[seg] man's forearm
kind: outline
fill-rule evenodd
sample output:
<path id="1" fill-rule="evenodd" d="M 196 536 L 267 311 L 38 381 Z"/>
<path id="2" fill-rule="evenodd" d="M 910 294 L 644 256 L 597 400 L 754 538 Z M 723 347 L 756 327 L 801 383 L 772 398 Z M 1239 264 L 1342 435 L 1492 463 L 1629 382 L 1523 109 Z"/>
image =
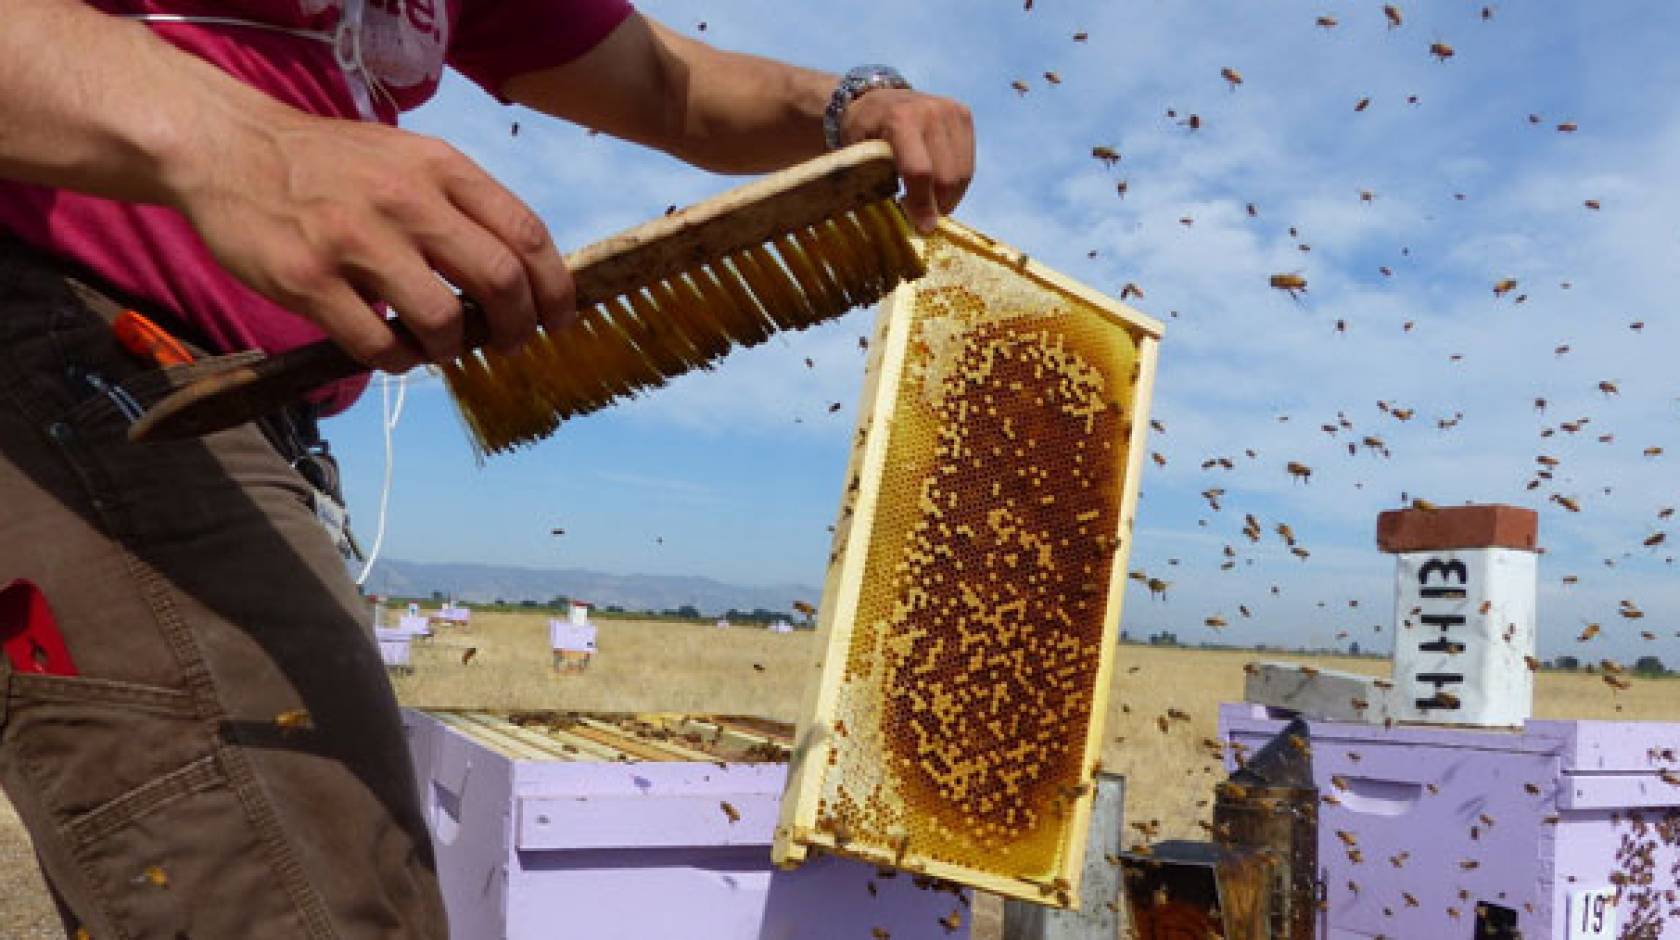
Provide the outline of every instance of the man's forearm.
<path id="1" fill-rule="evenodd" d="M 720 172 L 744 173 L 774 170 L 818 155 L 824 151 L 822 115 L 839 77 L 749 55 L 722 51 L 673 36 L 680 50 L 687 46 L 683 60 L 689 65 L 682 124 L 673 153 L 684 160 Z"/>
<path id="2" fill-rule="evenodd" d="M 169 45 L 140 24 L 101 14 L 79 0 L 6 0 L 5 25 L 0 30 L 0 177 L 131 201 L 173 204 L 207 154 L 191 158 L 213 140 L 226 138 L 227 121 L 246 125 L 277 103 L 202 61 Z"/>
<path id="3" fill-rule="evenodd" d="M 823 152 L 822 113 L 838 77 L 753 56 L 723 51 L 679 35 L 643 16 L 634 15 L 591 52 L 569 64 L 516 77 L 501 90 L 510 99 L 543 112 L 665 151 L 701 168 L 728 174 L 775 170 Z"/>

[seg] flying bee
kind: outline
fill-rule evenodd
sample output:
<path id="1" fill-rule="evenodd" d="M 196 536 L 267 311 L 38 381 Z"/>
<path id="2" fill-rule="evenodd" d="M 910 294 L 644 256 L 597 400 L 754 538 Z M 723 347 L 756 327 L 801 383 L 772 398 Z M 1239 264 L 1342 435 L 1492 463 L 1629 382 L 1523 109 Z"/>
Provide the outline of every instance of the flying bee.
<path id="1" fill-rule="evenodd" d="M 1057 72 L 1051 71 L 1044 71 L 1043 76 L 1048 83 L 1053 86 L 1061 84 L 1061 80 Z"/>
<path id="2" fill-rule="evenodd" d="M 1496 297 L 1501 297 L 1517 287 L 1518 283 L 1516 279 L 1512 278 L 1504 278 L 1497 282 L 1493 288 L 1493 291 Z"/>
<path id="3" fill-rule="evenodd" d="M 1338 26 L 1338 21 L 1336 17 L 1329 15 L 1320 15 L 1315 20 L 1315 26 L 1328 30 Z"/>
<path id="4" fill-rule="evenodd" d="M 1144 291 L 1134 282 L 1127 282 L 1122 288 L 1120 292 L 1120 299 L 1123 301 L 1135 297 L 1140 299 L 1144 297 Z"/>
<path id="5" fill-rule="evenodd" d="M 1371 100 L 1369 97 L 1362 97 L 1355 103 L 1354 110 L 1356 113 L 1365 111 L 1370 104 Z"/>
<path id="6" fill-rule="evenodd" d="M 1556 127 L 1557 131 L 1564 133 L 1572 133 L 1578 130 L 1578 125 L 1574 122 L 1561 122 Z"/>
<path id="7" fill-rule="evenodd" d="M 1444 62 L 1453 57 L 1455 53 L 1453 48 L 1445 42 L 1436 41 L 1432 43 L 1429 48 L 1430 54 L 1438 58 L 1439 61 Z"/>
<path id="8" fill-rule="evenodd" d="M 1030 88 L 1027 83 L 1021 80 L 1015 80 L 1011 82 L 1010 87 L 1016 91 L 1020 96 L 1024 96 L 1029 92 Z"/>
<path id="9" fill-rule="evenodd" d="M 275 716 L 274 723 L 282 732 L 288 734 L 314 730 L 312 718 L 307 709 L 288 709 Z"/>
<path id="10" fill-rule="evenodd" d="M 1240 73 L 1236 69 L 1228 67 L 1223 67 L 1220 72 L 1221 76 L 1229 85 L 1233 91 L 1239 85 L 1243 83 L 1243 79 Z"/>
<path id="11" fill-rule="evenodd" d="M 1114 167 L 1121 159 L 1121 154 L 1112 147 L 1104 145 L 1093 146 L 1091 153 L 1094 158 L 1099 160 L 1107 167 Z"/>
<path id="12" fill-rule="evenodd" d="M 1609 381 L 1600 381 L 1597 385 L 1597 389 L 1607 397 L 1619 395 L 1619 389 L 1616 383 Z"/>
<path id="13" fill-rule="evenodd" d="M 738 823 L 741 819 L 741 815 L 737 808 L 727 801 L 720 801 L 719 805 L 721 810 L 727 818 L 730 824 Z"/>
<path id="14" fill-rule="evenodd" d="M 1585 208 L 1596 211 L 1601 209 L 1601 204 L 1599 200 L 1595 199 L 1585 199 L 1584 204 Z"/>
<path id="15" fill-rule="evenodd" d="M 1586 627 L 1577 638 L 1577 642 L 1583 642 L 1590 641 L 1601 633 L 1601 626 L 1596 623 L 1588 623 Z"/>
<path id="16" fill-rule="evenodd" d="M 1075 42 L 1085 43 L 1088 39 L 1088 33 L 1081 31 L 1073 34 L 1072 39 Z"/>
<path id="17" fill-rule="evenodd" d="M 1403 23 L 1403 19 L 1401 11 L 1397 5 L 1387 4 L 1383 8 L 1384 14 L 1388 22 L 1390 29 L 1399 28 Z"/>
<path id="18" fill-rule="evenodd" d="M 1303 275 L 1292 273 L 1272 274 L 1269 279 L 1269 284 L 1272 288 L 1285 291 L 1290 294 L 1292 298 L 1298 299 L 1299 294 L 1307 292 L 1307 282 Z"/>
<path id="19" fill-rule="evenodd" d="M 1205 619 L 1205 625 L 1211 628 L 1220 629 L 1227 626 L 1227 622 L 1224 618 L 1217 616 L 1212 616 Z"/>

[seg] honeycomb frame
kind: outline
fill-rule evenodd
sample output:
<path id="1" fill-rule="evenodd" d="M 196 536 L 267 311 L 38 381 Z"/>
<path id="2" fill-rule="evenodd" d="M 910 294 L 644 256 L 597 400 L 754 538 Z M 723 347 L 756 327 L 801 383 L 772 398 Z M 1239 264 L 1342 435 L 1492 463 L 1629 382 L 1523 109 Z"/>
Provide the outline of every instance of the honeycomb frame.
<path id="1" fill-rule="evenodd" d="M 773 853 L 778 865 L 797 866 L 813 850 L 839 854 L 1041 904 L 1076 907 L 1116 647 L 1161 323 L 1075 281 L 984 235 L 946 218 L 935 235 L 916 241 L 931 274 L 901 286 L 880 305 L 818 621 L 818 679 L 807 688 Z M 882 619 L 883 597 L 920 572 L 944 584 L 934 556 L 956 559 L 941 543 L 966 537 L 940 520 L 938 475 L 961 472 L 936 463 L 945 455 L 969 458 L 980 473 L 992 472 L 991 497 L 1007 467 L 1039 472 L 1039 465 L 1016 459 L 987 460 L 948 441 L 964 439 L 970 426 L 1002 431 L 1015 441 L 1007 415 L 988 425 L 962 409 L 963 420 L 938 425 L 935 443 L 906 444 L 895 441 L 937 395 L 994 378 L 1002 360 L 1034 362 L 1042 376 L 1048 362 L 1065 381 L 1031 388 L 1068 388 L 1068 374 L 1084 376 L 1080 400 L 1098 401 L 1084 416 L 1087 439 L 1112 453 L 1085 466 L 1120 492 L 1101 514 L 1078 513 L 1078 502 L 1046 510 L 1061 525 L 1094 520 L 1105 525 L 1090 538 L 1107 560 L 1096 572 L 1087 560 L 1077 596 L 1102 595 L 1078 602 L 1085 629 L 1073 641 L 1074 626 L 1034 628 L 1023 619 L 990 648 L 1025 663 L 1026 649 L 1056 654 L 1077 646 L 1065 659 L 1066 695 L 1049 701 L 1069 735 L 1051 740 L 1044 719 L 1035 729 L 1042 752 L 1055 751 L 1054 769 L 1026 783 L 1016 767 L 1000 787 L 984 777 L 989 768 L 1004 776 L 1003 761 L 962 754 L 962 741 L 944 746 L 922 726 L 918 740 L 933 743 L 914 758 L 956 776 L 959 759 L 966 758 L 958 785 L 931 792 L 904 755 L 904 717 L 959 714 L 964 695 L 971 702 L 978 684 L 963 685 L 953 706 L 952 679 L 922 697 L 895 671 L 907 662 L 891 626 L 907 622 L 917 610 L 900 599 L 890 622 Z M 966 320 L 955 305 L 970 283 L 957 275 L 981 268 L 989 294 L 967 291 L 983 310 Z M 1052 299 L 1054 307 L 1038 314 L 989 312 L 1004 303 L 992 297 Z M 1080 357 L 1074 334 L 1103 337 L 1097 356 Z M 976 628 L 959 611 L 960 633 L 1003 623 L 979 614 Z M 948 316 L 925 315 L 924 307 L 938 307 L 942 290 L 953 298 Z M 916 446 L 929 462 L 888 464 Z M 846 781 L 865 781 L 868 798 L 847 791 Z M 1025 689 L 1027 668 L 1001 681 Z M 906 476 L 919 479 L 916 499 L 907 498 Z M 993 796 L 948 798 L 950 793 L 976 794 L 990 786 Z M 1024 383 L 1017 379 L 1005 386 L 1020 399 Z M 903 633 L 930 638 L 931 629 L 907 628 Z M 1046 414 L 1046 392 L 1038 392 L 1035 407 Z M 1113 440 L 1088 432 L 1107 427 Z M 1024 582 L 1054 577 L 1034 572 Z M 1124 384 L 1117 395 L 1104 382 Z M 896 587 L 876 589 L 885 577 Z M 1088 490 L 1090 479 L 1072 474 Z M 914 544 L 918 552 L 894 553 Z M 933 638 L 943 653 L 946 638 Z M 982 680 L 997 672 L 988 664 Z"/>

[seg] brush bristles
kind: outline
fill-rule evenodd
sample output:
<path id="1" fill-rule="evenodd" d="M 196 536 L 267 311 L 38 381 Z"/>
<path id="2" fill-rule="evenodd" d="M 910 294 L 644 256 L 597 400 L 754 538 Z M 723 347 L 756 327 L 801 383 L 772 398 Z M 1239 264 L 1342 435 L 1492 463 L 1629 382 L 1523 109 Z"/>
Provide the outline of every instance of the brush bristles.
<path id="1" fill-rule="evenodd" d="M 800 330 L 833 318 L 857 306 L 873 304 L 903 280 L 919 277 L 923 271 L 898 204 L 889 198 L 740 251 L 580 312 L 578 322 L 558 336 L 543 332 L 511 355 L 481 349 L 443 367 L 443 374 L 480 458 L 545 438 L 566 419 L 598 410 L 697 368 L 708 368 L 734 348 L 756 346 L 778 330 Z"/>

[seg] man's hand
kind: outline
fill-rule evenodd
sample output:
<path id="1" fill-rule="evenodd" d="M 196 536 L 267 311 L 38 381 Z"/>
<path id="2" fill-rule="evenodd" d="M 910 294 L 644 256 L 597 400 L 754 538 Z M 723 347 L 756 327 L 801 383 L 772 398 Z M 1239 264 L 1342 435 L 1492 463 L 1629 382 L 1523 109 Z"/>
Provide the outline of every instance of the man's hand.
<path id="1" fill-rule="evenodd" d="M 924 234 L 932 231 L 941 215 L 949 215 L 959 203 L 973 177 L 975 162 L 975 137 L 970 109 L 954 100 L 903 89 L 880 88 L 868 92 L 849 103 L 842 125 L 842 143 L 850 144 L 869 139 L 882 139 L 892 146 L 900 177 L 905 185 L 904 205 L 913 225 Z"/>
<path id="2" fill-rule="evenodd" d="M 217 148 L 222 151 L 184 175 L 176 205 L 192 222 L 224 268 L 257 291 L 313 321 L 359 360 L 386 371 L 401 372 L 423 360 L 444 361 L 462 353 L 461 303 L 439 274 L 479 302 L 489 319 L 495 348 L 512 349 L 529 339 L 538 323 L 553 331 L 576 317 L 572 279 L 543 224 L 529 208 L 455 149 L 439 141 L 381 125 L 271 111 L 257 128 L 246 127 Z M 385 300 L 418 337 L 421 350 L 401 344 L 369 303 Z"/>
<path id="3" fill-rule="evenodd" d="M 444 360 L 461 351 L 460 306 L 439 273 L 483 304 L 496 346 L 509 348 L 528 338 L 537 322 L 560 328 L 574 315 L 570 275 L 536 215 L 464 157 L 438 141 L 378 125 L 314 117 L 293 109 L 155 36 L 147 26 L 104 14 L 82 0 L 5 0 L 6 26 L 0 30 L 0 177 L 128 201 L 171 206 L 186 215 L 222 265 L 254 290 L 311 319 L 362 362 L 398 372 L 425 358 Z M 398 342 L 372 304 L 387 301 L 421 341 L 419 350 Z"/>

